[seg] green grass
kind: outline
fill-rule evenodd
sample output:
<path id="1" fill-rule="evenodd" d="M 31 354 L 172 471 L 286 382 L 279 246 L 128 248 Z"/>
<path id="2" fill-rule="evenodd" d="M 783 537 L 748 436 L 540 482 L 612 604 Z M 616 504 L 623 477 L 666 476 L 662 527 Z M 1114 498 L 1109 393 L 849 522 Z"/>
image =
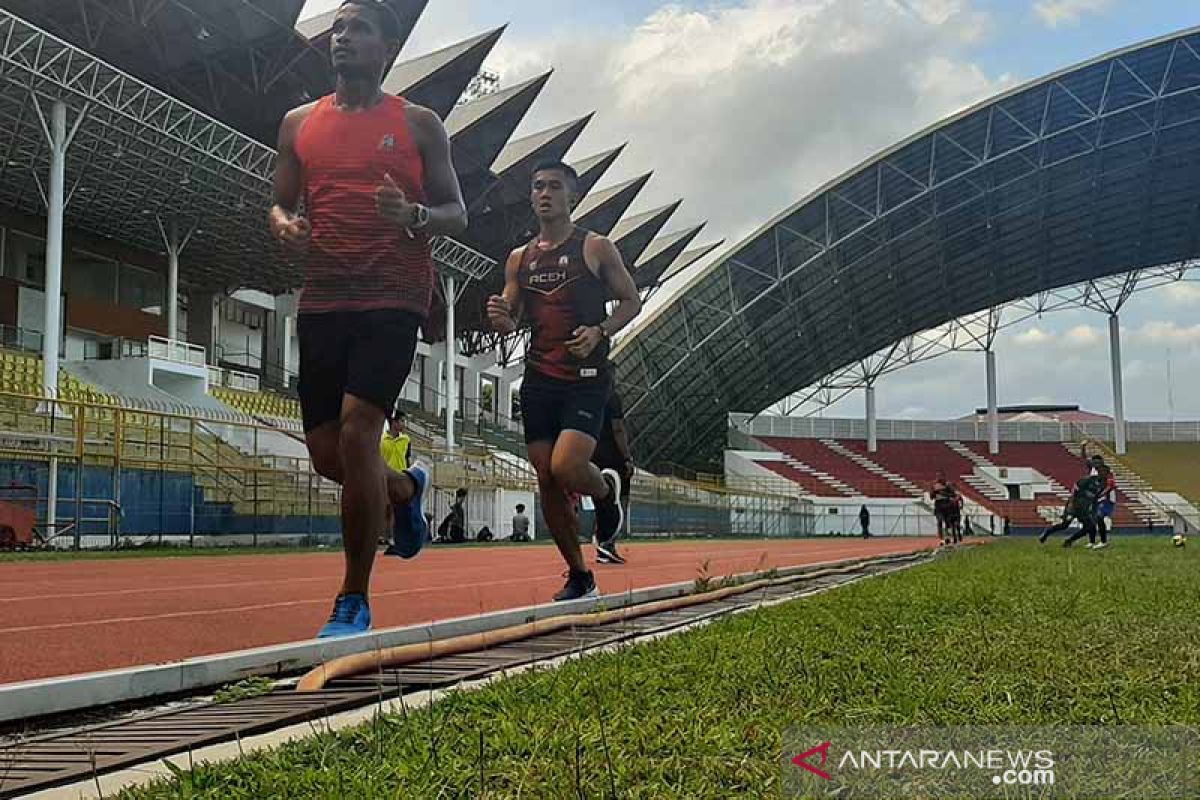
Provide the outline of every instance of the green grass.
<path id="1" fill-rule="evenodd" d="M 213 701 L 218 704 L 226 704 L 271 693 L 275 686 L 275 681 L 265 677 L 255 676 L 222 687 L 214 694 Z"/>
<path id="2" fill-rule="evenodd" d="M 1011 541 L 956 553 L 935 563 L 752 614 L 726 619 L 704 629 L 502 681 L 475 692 L 458 692 L 434 707 L 382 719 L 352 731 L 324 735 L 222 766 L 202 766 L 169 782 L 126 793 L 124 798 L 383 798 L 708 798 L 779 797 L 783 731 L 793 725 L 887 723 L 940 724 L 1135 724 L 1200 722 L 1200 591 L 1200 548 L 1173 549 L 1165 539 L 1119 540 L 1113 549 L 1097 553 Z"/>

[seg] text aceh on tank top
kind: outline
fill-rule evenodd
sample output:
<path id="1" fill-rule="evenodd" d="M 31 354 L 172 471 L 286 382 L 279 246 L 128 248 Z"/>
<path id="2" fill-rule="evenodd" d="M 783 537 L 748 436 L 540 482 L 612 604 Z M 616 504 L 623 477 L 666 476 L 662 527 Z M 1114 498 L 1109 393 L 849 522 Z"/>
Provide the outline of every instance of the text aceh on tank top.
<path id="1" fill-rule="evenodd" d="M 532 337 L 526 356 L 526 368 L 552 378 L 569 381 L 587 380 L 601 376 L 607 367 L 609 341 L 601 341 L 587 358 L 579 359 L 568 352 L 566 345 L 577 327 L 600 325 L 607 316 L 608 287 L 587 266 L 584 256 L 584 245 L 589 231 L 576 226 L 566 240 L 553 249 L 541 250 L 535 240 L 525 246 L 518 273 L 524 316 L 532 321 Z"/>
<path id="2" fill-rule="evenodd" d="M 375 192 L 389 174 L 411 202 L 426 203 L 423 162 L 407 118 L 407 101 L 386 93 L 382 101 L 369 110 L 348 113 L 337 108 L 333 96 L 322 97 L 302 124 L 294 147 L 303 171 L 305 214 L 313 227 L 306 260 L 305 281 L 299 305 L 299 313 L 396 309 L 427 316 L 430 305 L 434 274 L 429 236 L 420 230 L 410 234 L 377 215 Z"/>

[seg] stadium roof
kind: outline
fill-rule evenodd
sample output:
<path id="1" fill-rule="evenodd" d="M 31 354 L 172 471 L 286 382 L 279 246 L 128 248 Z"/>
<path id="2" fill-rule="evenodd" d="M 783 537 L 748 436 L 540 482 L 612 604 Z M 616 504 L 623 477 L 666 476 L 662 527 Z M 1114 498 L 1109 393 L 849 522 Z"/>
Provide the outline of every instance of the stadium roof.
<path id="1" fill-rule="evenodd" d="M 639 463 L 651 465 L 673 462 L 706 469 L 718 463 L 730 411 L 759 412 L 827 375 L 908 337 L 973 313 L 1056 288 L 1200 256 L 1200 28 L 1141 44 L 1048 76 L 969 109 L 881 153 L 797 203 L 694 276 L 676 296 L 617 346 L 614 360 Z"/>
<path id="2" fill-rule="evenodd" d="M 44 213 L 44 176 L 48 170 L 47 122 L 53 102 L 64 101 L 76 133 L 67 154 L 68 225 L 154 252 L 162 251 L 160 217 L 176 219 L 186 228 L 200 228 L 182 255 L 181 282 L 186 287 L 225 290 L 242 287 L 281 293 L 299 286 L 301 274 L 267 237 L 261 213 L 270 203 L 274 153 L 270 145 L 286 110 L 333 90 L 326 50 L 332 12 L 298 22 L 303 0 L 155 0 L 147 2 L 0 0 L 0 148 L 0 203 L 37 215 Z M 459 98 L 505 30 L 500 27 L 421 57 L 400 59 L 385 78 L 385 86 L 444 115 L 472 222 L 457 253 L 473 266 L 481 262 L 476 251 L 497 262 L 528 236 L 533 223 L 526 190 L 533 164 L 544 157 L 564 158 L 591 119 L 591 114 L 510 142 L 549 78 L 549 73 L 459 105 Z M 645 176 L 591 199 L 591 219 L 608 231 L 618 223 L 649 178 Z M 582 191 L 588 195 L 621 154 L 624 145 L 580 161 Z M 482 297 L 500 277 L 494 273 L 463 299 L 463 325 L 478 324 Z M 426 4 L 425 0 L 389 0 L 407 38 Z M 655 220 L 627 237 L 631 261 L 652 243 L 645 233 L 663 227 Z"/>

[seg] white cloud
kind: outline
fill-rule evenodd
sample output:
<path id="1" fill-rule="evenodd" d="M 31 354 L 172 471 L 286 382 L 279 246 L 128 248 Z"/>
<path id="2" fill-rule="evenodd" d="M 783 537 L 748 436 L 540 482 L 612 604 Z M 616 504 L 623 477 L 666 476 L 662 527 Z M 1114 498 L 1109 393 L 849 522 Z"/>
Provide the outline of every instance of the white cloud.
<path id="1" fill-rule="evenodd" d="M 1168 286 L 1163 294 L 1167 303 L 1173 306 L 1181 307 L 1196 306 L 1200 305 L 1200 283 L 1192 282 L 1178 282 Z"/>
<path id="2" fill-rule="evenodd" d="M 1055 335 L 1037 327 L 1033 327 L 1019 333 L 1012 337 L 1013 340 L 1016 344 L 1024 346 L 1039 346 L 1047 344 L 1055 340 Z"/>
<path id="3" fill-rule="evenodd" d="M 1068 347 L 1082 349 L 1089 349 L 1104 345 L 1104 338 L 1098 328 L 1090 325 L 1079 325 L 1069 329 L 1063 336 L 1063 341 Z"/>
<path id="4" fill-rule="evenodd" d="M 855 0 L 745 0 L 716 4 L 673 4 L 660 8 L 628 30 L 599 34 L 569 29 L 527 40 L 515 26 L 501 43 L 489 65 L 501 71 L 508 85 L 552 65 L 557 72 L 523 125 L 523 131 L 538 130 L 596 109 L 598 113 L 571 155 L 584 156 L 628 140 L 629 146 L 605 183 L 654 169 L 655 175 L 634 210 L 642 210 L 683 197 L 686 203 L 668 227 L 709 219 L 705 240 L 721 236 L 732 244 L 822 184 L 875 153 L 958 110 L 1008 87 L 1007 77 L 994 78 L 962 55 L 986 28 L 988 19 L 967 0 Z"/>
<path id="5" fill-rule="evenodd" d="M 1110 5 L 1111 0 L 1039 0 L 1033 4 L 1033 10 L 1037 17 L 1048 27 L 1055 28 L 1065 25 L 1077 25 L 1084 14 L 1101 12 Z"/>
<path id="6" fill-rule="evenodd" d="M 1160 320 L 1149 322 L 1132 332 L 1129 338 L 1133 341 L 1145 344 L 1163 346 L 1170 346 L 1178 348 L 1200 347 L 1200 324 L 1188 326 L 1180 324 L 1174 321 L 1164 321 Z"/>

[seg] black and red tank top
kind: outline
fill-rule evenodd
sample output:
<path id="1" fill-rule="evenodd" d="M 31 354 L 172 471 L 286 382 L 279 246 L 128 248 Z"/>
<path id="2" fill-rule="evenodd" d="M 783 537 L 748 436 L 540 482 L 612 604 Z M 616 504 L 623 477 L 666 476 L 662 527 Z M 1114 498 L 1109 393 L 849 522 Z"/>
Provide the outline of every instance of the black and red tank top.
<path id="1" fill-rule="evenodd" d="M 569 353 L 565 345 L 577 327 L 599 325 L 607 318 L 606 303 L 610 296 L 606 284 L 594 275 L 585 262 L 584 245 L 590 232 L 576 225 L 569 237 L 556 248 L 543 250 L 535 239 L 525 247 L 518 273 L 524 317 L 532 321 L 532 337 L 526 356 L 526 368 L 552 378 L 571 381 L 589 380 L 606 374 L 609 342 L 603 339 L 586 359 L 579 359 Z"/>
<path id="2" fill-rule="evenodd" d="M 387 94 L 373 109 L 348 113 L 337 108 L 332 95 L 321 99 L 303 122 L 294 146 L 302 168 L 306 214 L 313 228 L 307 257 L 304 286 L 299 305 L 300 313 L 397 309 L 428 315 L 434 277 L 429 236 L 417 230 L 410 235 L 377 216 L 375 192 L 389 174 L 411 202 L 426 203 L 423 162 L 407 118 L 407 101 Z"/>

